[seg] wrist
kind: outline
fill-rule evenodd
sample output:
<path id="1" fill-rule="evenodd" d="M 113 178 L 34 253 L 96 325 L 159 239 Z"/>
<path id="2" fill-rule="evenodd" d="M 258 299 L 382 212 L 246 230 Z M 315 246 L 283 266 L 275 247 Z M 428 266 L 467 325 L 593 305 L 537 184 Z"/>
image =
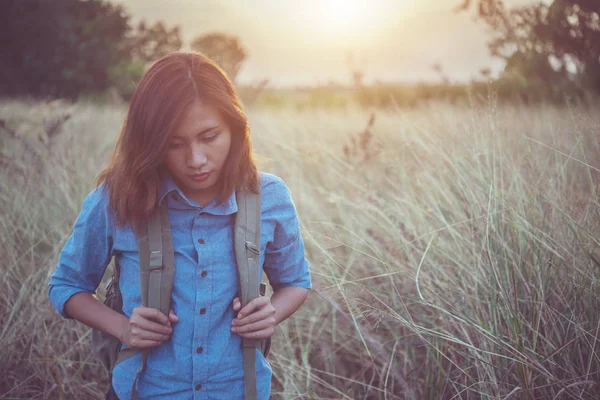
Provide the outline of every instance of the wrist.
<path id="1" fill-rule="evenodd" d="M 127 338 L 127 334 L 129 330 L 129 319 L 125 316 L 119 313 L 119 317 L 116 319 L 116 323 L 114 324 L 114 328 L 113 332 L 108 332 L 117 338 L 121 343 L 125 343 Z"/>
<path id="2" fill-rule="evenodd" d="M 275 326 L 279 325 L 295 312 L 304 302 L 308 295 L 308 290 L 304 288 L 292 286 L 288 286 L 280 289 L 274 293 L 271 299 L 271 303 L 275 310 Z"/>

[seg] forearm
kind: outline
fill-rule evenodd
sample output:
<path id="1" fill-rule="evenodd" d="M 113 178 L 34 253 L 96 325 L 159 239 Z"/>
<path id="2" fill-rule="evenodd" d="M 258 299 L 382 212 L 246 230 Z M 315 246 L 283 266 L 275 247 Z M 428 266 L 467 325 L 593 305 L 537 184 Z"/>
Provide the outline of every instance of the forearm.
<path id="1" fill-rule="evenodd" d="M 273 294 L 271 298 L 271 303 L 275 310 L 275 315 L 276 325 L 282 322 L 299 309 L 306 299 L 308 295 L 308 289 L 293 286 L 289 286 L 280 289 Z"/>
<path id="2" fill-rule="evenodd" d="M 94 297 L 91 293 L 85 292 L 81 292 L 72 296 L 65 304 L 65 311 L 70 317 L 79 321 L 93 328 L 109 334 L 123 341 L 122 336 L 127 329 L 128 318 L 122 314 L 111 309 Z"/>

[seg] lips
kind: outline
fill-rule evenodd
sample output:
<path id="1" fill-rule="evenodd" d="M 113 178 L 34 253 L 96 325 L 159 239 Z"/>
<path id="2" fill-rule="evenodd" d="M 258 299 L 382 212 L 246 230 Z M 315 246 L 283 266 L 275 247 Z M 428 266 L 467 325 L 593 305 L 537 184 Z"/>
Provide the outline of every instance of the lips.
<path id="1" fill-rule="evenodd" d="M 210 176 L 210 172 L 206 172 L 206 173 L 195 174 L 189 175 L 192 180 L 196 182 L 202 182 L 206 180 Z"/>

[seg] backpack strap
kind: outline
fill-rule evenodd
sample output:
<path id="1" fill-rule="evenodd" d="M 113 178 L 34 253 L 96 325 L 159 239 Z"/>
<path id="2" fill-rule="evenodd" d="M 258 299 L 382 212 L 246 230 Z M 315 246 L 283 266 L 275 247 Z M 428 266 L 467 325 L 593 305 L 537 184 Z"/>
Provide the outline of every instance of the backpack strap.
<path id="1" fill-rule="evenodd" d="M 140 262 L 141 291 L 142 303 L 146 307 L 158 309 L 165 315 L 169 315 L 175 268 L 173 244 L 171 230 L 168 215 L 168 203 L 167 198 L 165 198 L 158 212 L 150 216 L 148 223 L 148 241 L 144 243 L 145 247 L 149 245 L 149 251 L 144 249 L 145 256 L 150 258 L 145 263 Z"/>
<path id="2" fill-rule="evenodd" d="M 146 223 L 141 223 L 137 237 L 140 272 L 140 279 L 142 306 L 158 309 L 168 317 L 170 309 L 170 303 L 175 269 L 174 254 L 171 230 L 168 215 L 168 201 L 166 196 L 161 206 L 150 215 Z M 136 386 L 139 377 L 146 365 L 149 350 L 122 349 L 116 362 L 120 362 L 142 351 L 142 362 L 133 381 L 131 392 L 131 400 L 137 399 Z"/>
<path id="3" fill-rule="evenodd" d="M 239 290 L 241 301 L 241 308 L 253 299 L 259 297 L 260 228 L 261 204 L 261 195 L 244 191 L 238 191 L 236 195 L 238 210 L 235 219 L 234 248 L 239 280 Z M 245 383 L 245 400 L 257 400 L 256 373 L 256 350 L 260 345 L 261 341 L 256 339 L 248 339 L 242 338 L 244 379 Z"/>

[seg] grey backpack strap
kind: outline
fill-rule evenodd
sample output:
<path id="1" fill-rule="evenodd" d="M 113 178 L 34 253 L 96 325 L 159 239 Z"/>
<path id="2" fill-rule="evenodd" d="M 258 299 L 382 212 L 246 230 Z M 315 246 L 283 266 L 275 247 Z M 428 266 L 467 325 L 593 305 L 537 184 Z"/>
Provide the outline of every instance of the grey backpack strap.
<path id="1" fill-rule="evenodd" d="M 147 224 L 141 223 L 137 237 L 140 266 L 140 279 L 142 306 L 159 309 L 164 314 L 168 316 L 170 309 L 170 303 L 174 277 L 175 267 L 172 237 L 168 215 L 168 202 L 166 197 L 159 209 L 150 215 Z M 137 399 L 136 386 L 139 376 L 145 368 L 149 351 L 145 349 L 142 353 L 142 361 L 133 382 L 131 392 L 131 399 Z M 139 352 L 139 350 L 125 349 L 121 353 L 124 357 L 119 357 L 119 362 Z"/>
<path id="2" fill-rule="evenodd" d="M 167 316 L 169 315 L 174 275 L 174 254 L 171 230 L 168 215 L 168 211 L 167 198 L 165 198 L 160 208 L 160 212 L 150 216 L 148 223 L 148 237 L 149 251 L 144 251 L 149 258 L 148 263 L 140 264 L 141 288 L 142 304 L 147 307 L 157 309 Z"/>
<path id="3" fill-rule="evenodd" d="M 261 204 L 261 195 L 241 191 L 236 194 L 238 209 L 235 219 L 234 247 L 240 287 L 241 306 L 243 307 L 253 299 L 259 297 L 260 228 Z M 245 383 L 245 400 L 257 400 L 256 373 L 256 350 L 261 340 L 242 338 L 244 379 Z"/>

